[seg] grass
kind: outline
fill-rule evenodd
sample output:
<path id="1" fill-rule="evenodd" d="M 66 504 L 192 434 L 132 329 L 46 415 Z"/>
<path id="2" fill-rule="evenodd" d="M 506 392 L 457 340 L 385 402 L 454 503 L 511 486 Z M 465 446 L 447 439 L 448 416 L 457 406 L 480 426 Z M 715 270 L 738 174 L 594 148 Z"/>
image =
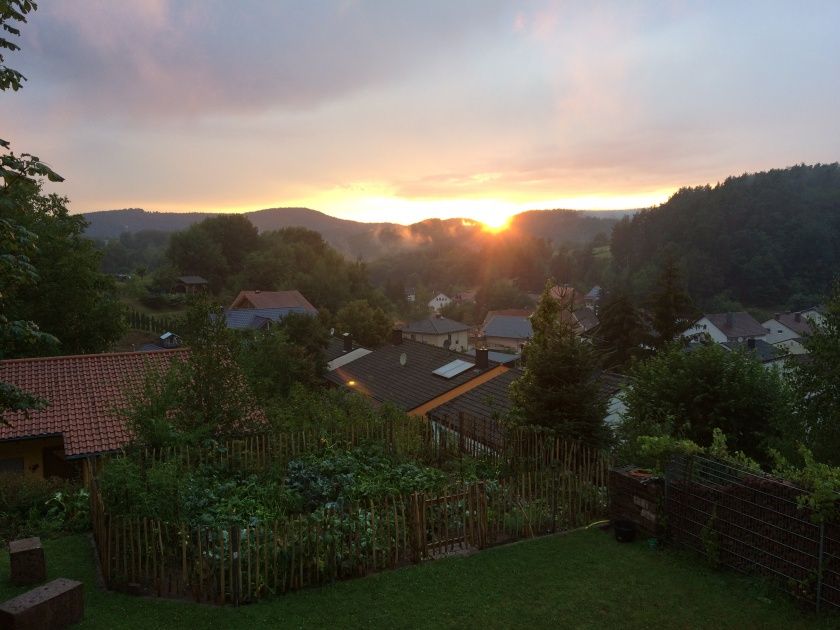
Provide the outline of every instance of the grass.
<path id="1" fill-rule="evenodd" d="M 231 628 L 376 627 L 401 628 L 649 628 L 813 628 L 837 628 L 840 616 L 819 616 L 800 610 L 785 595 L 739 575 L 708 569 L 699 557 L 649 549 L 644 543 L 622 545 L 598 530 L 589 530 L 501 547 L 467 557 L 452 558 L 314 589 L 239 608 L 210 606 L 109 593 L 96 588 L 91 547 L 86 535 L 44 541 L 50 577 L 63 576 L 82 580 L 86 587 L 86 612 L 81 628 Z M 26 590 L 8 584 L 8 559 L 6 553 L 0 560 L 0 601 Z"/>

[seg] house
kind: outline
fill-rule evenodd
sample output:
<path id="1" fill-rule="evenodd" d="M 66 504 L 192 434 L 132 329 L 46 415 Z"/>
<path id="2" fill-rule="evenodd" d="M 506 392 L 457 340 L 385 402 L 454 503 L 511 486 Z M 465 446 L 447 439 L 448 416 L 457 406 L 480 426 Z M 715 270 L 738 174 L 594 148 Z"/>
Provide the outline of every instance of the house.
<path id="1" fill-rule="evenodd" d="M 721 345 L 726 349 L 733 352 L 741 351 L 751 355 L 765 367 L 782 366 L 789 354 L 785 350 L 762 339 L 749 338 L 741 342 L 726 342 Z"/>
<path id="2" fill-rule="evenodd" d="M 436 312 L 447 306 L 452 303 L 452 299 L 442 293 L 439 293 L 428 302 L 428 308 Z"/>
<path id="3" fill-rule="evenodd" d="M 481 327 L 481 334 L 488 348 L 496 350 L 511 350 L 518 353 L 532 336 L 533 332 L 530 319 L 533 311 L 521 309 L 506 309 L 508 310 L 489 311 Z"/>
<path id="4" fill-rule="evenodd" d="M 0 382 L 9 383 L 48 402 L 46 409 L 23 412 L 4 413 L 3 419 L 9 425 L 0 425 L 0 472 L 17 472 L 30 475 L 67 477 L 78 474 L 78 462 L 84 459 L 119 450 L 129 441 L 129 432 L 120 411 L 127 405 L 130 394 L 141 392 L 147 373 L 162 373 L 168 369 L 173 360 L 184 357 L 186 350 L 163 350 L 159 352 L 128 352 L 6 360 L 0 361 Z"/>
<path id="5" fill-rule="evenodd" d="M 463 352 L 469 348 L 469 334 L 471 329 L 469 325 L 447 318 L 438 314 L 425 319 L 410 322 L 402 327 L 403 335 L 409 339 L 423 343 L 456 350 Z"/>
<path id="6" fill-rule="evenodd" d="M 350 333 L 345 333 L 338 338 L 333 336 L 329 340 L 328 345 L 325 351 L 325 358 L 327 362 L 327 371 L 332 371 L 341 367 L 361 357 L 371 353 L 371 350 L 355 345 Z"/>
<path id="7" fill-rule="evenodd" d="M 475 303 L 477 292 L 477 290 L 471 290 L 459 292 L 454 295 L 452 299 L 456 304 L 466 304 Z"/>
<path id="8" fill-rule="evenodd" d="M 293 313 L 311 316 L 311 312 L 303 306 L 280 308 L 230 308 L 225 310 L 224 315 L 228 329 L 238 330 L 268 330 L 272 325 L 281 321 L 288 315 Z"/>
<path id="9" fill-rule="evenodd" d="M 768 331 L 756 319 L 746 312 L 730 312 L 704 315 L 682 334 L 682 337 L 689 339 L 698 339 L 706 337 L 717 343 L 734 342 L 743 341 L 750 338 L 764 338 Z"/>
<path id="10" fill-rule="evenodd" d="M 595 311 L 587 307 L 579 307 L 571 312 L 571 321 L 576 333 L 580 336 L 589 336 L 600 323 Z"/>
<path id="11" fill-rule="evenodd" d="M 550 296 L 561 303 L 563 306 L 576 308 L 584 306 L 585 304 L 584 296 L 570 285 L 557 285 L 550 289 Z"/>
<path id="12" fill-rule="evenodd" d="M 390 403 L 410 415 L 424 415 L 430 410 L 498 375 L 508 371 L 506 367 L 491 363 L 486 352 L 480 350 L 475 358 L 438 347 L 403 338 L 402 331 L 394 330 L 391 342 L 327 373 L 325 377 L 329 384 L 357 392 L 378 404 Z"/>
<path id="13" fill-rule="evenodd" d="M 255 290 L 251 291 L 240 291 L 228 309 L 277 309 L 300 308 L 312 315 L 317 315 L 317 310 L 298 290 L 280 291 L 268 291 Z"/>
<path id="14" fill-rule="evenodd" d="M 513 405 L 509 392 L 511 384 L 525 373 L 522 369 L 512 369 L 493 378 L 431 410 L 427 414 L 428 418 L 441 429 L 457 434 L 462 434 L 472 448 L 479 447 L 496 448 L 501 442 L 504 430 L 500 421 L 511 409 Z M 623 417 L 626 407 L 621 397 L 621 391 L 626 381 L 626 377 L 615 373 L 605 372 L 599 376 L 599 393 L 607 403 L 607 414 L 604 419 L 605 423 L 612 427 L 619 423 Z"/>
<path id="15" fill-rule="evenodd" d="M 193 294 L 205 292 L 208 286 L 208 281 L 200 276 L 187 275 L 178 277 L 177 281 L 172 290 L 172 292 L 176 293 Z"/>
<path id="16" fill-rule="evenodd" d="M 405 300 L 410 303 L 414 303 L 416 300 L 416 290 L 413 287 L 405 289 Z"/>
<path id="17" fill-rule="evenodd" d="M 603 289 L 597 285 L 584 295 L 584 305 L 591 310 L 596 311 L 603 295 Z"/>
<path id="18" fill-rule="evenodd" d="M 762 323 L 767 332 L 764 340 L 786 351 L 790 354 L 806 354 L 807 351 L 801 339 L 811 335 L 824 318 L 817 308 L 796 312 L 776 313 L 774 317 Z"/>

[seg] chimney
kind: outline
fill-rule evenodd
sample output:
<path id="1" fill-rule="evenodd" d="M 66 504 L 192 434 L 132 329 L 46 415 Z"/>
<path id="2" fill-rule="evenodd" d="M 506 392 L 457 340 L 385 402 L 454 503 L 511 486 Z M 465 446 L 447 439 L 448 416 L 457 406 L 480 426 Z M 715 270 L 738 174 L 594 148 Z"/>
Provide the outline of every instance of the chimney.
<path id="1" fill-rule="evenodd" d="M 342 334 L 343 342 L 343 352 L 346 353 L 351 352 L 353 344 L 352 335 L 348 332 Z"/>
<path id="2" fill-rule="evenodd" d="M 727 328 L 732 328 L 734 324 L 734 313 L 730 312 L 726 312 L 726 317 L 725 324 Z"/>
<path id="3" fill-rule="evenodd" d="M 393 329 L 391 336 L 391 343 L 394 345 L 402 345 L 402 329 Z"/>
<path id="4" fill-rule="evenodd" d="M 756 346 L 756 342 L 755 338 L 748 338 L 747 341 L 747 348 L 750 350 L 754 350 Z"/>
<path id="5" fill-rule="evenodd" d="M 801 314 L 802 313 L 799 312 L 795 313 L 794 318 L 795 322 L 800 322 L 801 320 Z"/>
<path id="6" fill-rule="evenodd" d="M 487 348 L 476 348 L 475 353 L 475 367 L 483 370 L 489 368 L 489 353 Z"/>

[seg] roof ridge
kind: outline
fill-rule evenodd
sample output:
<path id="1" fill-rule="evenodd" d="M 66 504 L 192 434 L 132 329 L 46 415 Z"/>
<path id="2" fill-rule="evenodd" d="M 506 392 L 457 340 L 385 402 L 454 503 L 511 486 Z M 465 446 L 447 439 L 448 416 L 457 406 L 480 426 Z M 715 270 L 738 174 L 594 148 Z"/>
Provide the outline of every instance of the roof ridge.
<path id="1" fill-rule="evenodd" d="M 172 349 L 163 349 L 158 353 L 149 354 L 149 352 L 140 350 L 128 351 L 64 355 L 37 357 L 30 357 L 0 360 L 0 364 L 19 363 L 41 361 L 92 358 L 105 356 L 114 357 L 129 355 L 154 356 L 161 356 L 161 353 L 178 353 L 185 352 L 187 348 L 174 348 Z"/>

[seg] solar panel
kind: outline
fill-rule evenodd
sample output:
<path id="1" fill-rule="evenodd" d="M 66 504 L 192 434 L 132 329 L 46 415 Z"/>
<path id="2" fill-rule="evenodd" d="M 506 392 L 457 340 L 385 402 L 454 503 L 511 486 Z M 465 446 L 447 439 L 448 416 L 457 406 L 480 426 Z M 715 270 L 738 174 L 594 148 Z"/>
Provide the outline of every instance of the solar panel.
<path id="1" fill-rule="evenodd" d="M 462 373 L 467 370 L 474 367 L 474 364 L 463 360 L 455 360 L 433 371 L 433 374 L 440 376 L 447 379 L 450 379 L 457 375 Z"/>

